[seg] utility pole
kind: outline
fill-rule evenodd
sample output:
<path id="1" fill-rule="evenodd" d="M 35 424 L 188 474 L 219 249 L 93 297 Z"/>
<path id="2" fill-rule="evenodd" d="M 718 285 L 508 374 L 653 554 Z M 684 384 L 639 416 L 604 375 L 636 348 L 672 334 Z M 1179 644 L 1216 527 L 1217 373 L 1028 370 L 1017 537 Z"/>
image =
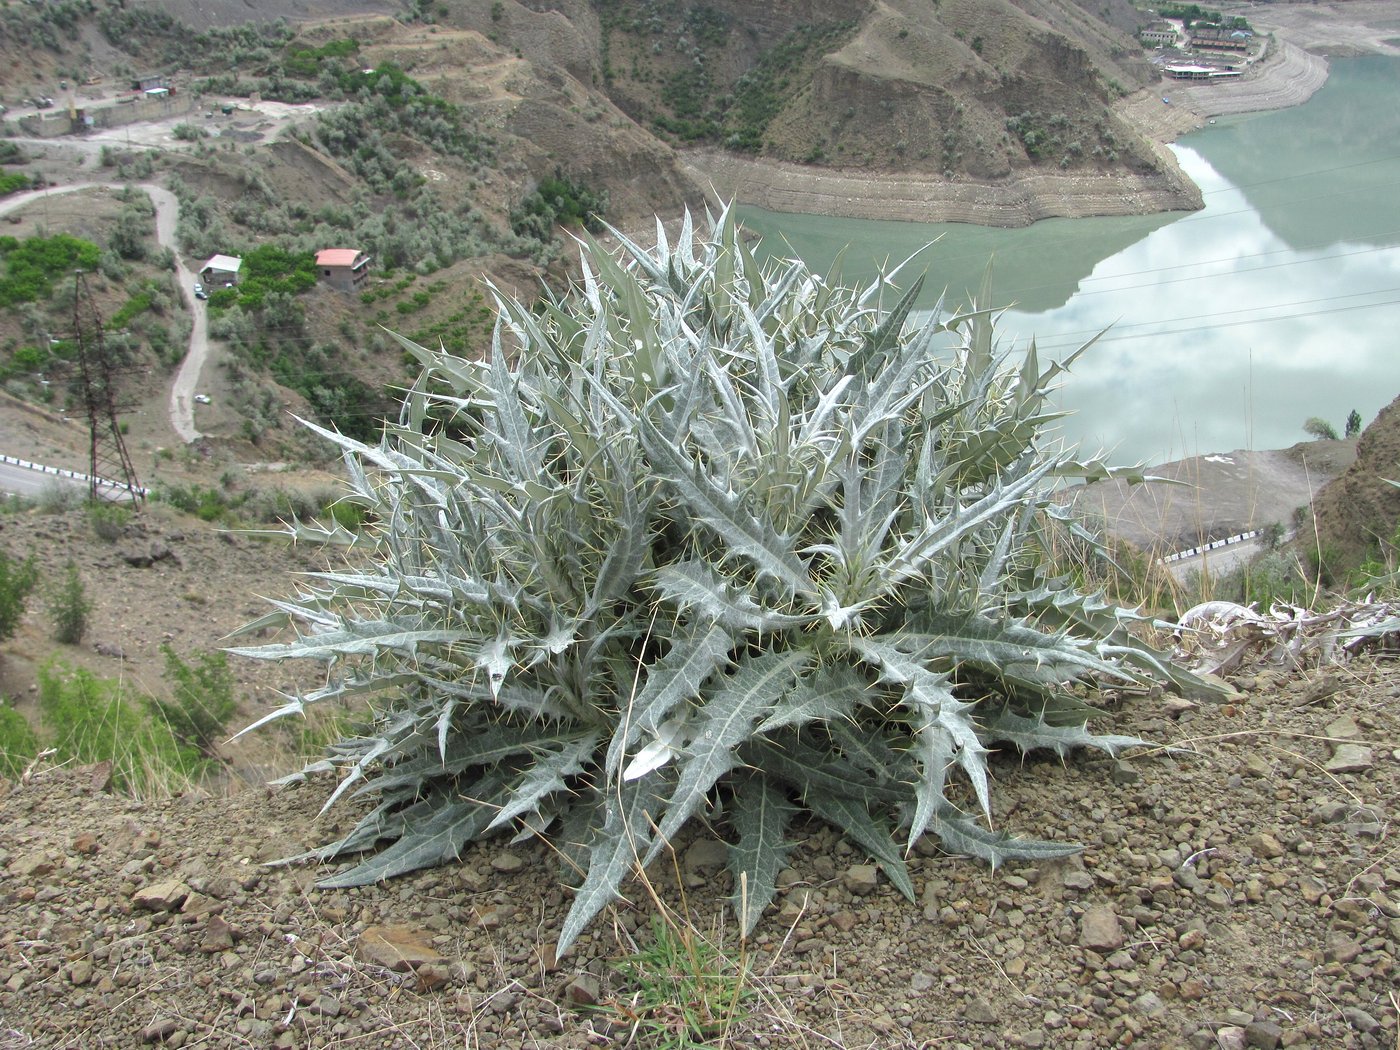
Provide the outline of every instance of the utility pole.
<path id="1" fill-rule="evenodd" d="M 144 494 L 125 446 L 116 416 L 112 366 L 103 336 L 103 324 L 83 270 L 75 270 L 74 327 L 78 347 L 81 382 L 90 435 L 89 501 L 121 499 L 123 491 L 136 508 L 144 501 Z M 105 492 L 102 480 L 112 487 Z"/>

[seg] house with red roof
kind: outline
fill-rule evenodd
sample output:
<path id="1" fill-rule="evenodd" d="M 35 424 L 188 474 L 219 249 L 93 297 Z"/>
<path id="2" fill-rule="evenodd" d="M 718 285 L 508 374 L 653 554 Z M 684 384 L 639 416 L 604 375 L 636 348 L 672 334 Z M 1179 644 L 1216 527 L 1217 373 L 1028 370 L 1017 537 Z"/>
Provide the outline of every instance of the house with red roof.
<path id="1" fill-rule="evenodd" d="M 326 248 L 317 252 L 315 260 L 320 282 L 345 292 L 354 292 L 366 281 L 371 257 L 358 249 L 344 248 Z"/>

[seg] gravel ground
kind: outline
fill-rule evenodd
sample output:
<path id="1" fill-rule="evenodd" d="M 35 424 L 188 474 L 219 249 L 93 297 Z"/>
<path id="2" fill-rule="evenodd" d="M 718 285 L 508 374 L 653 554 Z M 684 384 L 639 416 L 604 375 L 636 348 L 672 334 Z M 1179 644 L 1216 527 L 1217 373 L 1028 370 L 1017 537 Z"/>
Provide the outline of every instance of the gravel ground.
<path id="1" fill-rule="evenodd" d="M 1400 675 L 1392 664 L 1365 662 L 1317 673 L 1252 673 L 1232 703 L 1204 707 L 1143 695 L 1112 703 L 1112 731 L 1139 734 L 1181 750 L 1144 750 L 1118 763 L 1100 757 L 997 759 L 998 822 L 1006 829 L 1080 841 L 1088 848 L 1072 860 L 991 870 L 920 845 L 910 859 L 920 901 L 910 905 L 828 830 L 812 826 L 791 856 L 780 899 L 747 947 L 748 1015 L 727 1036 L 731 1047 L 1395 1047 L 1395 965 L 1400 943 L 1400 873 L 1388 810 L 1400 789 Z M 629 989 L 610 966 L 636 942 L 646 943 L 653 904 L 636 888 L 558 961 L 551 946 L 568 900 L 545 849 L 490 843 L 466 849 L 460 863 L 363 890 L 316 891 L 314 870 L 265 867 L 262 862 L 315 845 L 351 825 L 349 809 L 316 820 L 329 783 L 141 803 L 107 794 L 100 769 L 42 771 L 1 798 L 0 1047 L 258 1046 L 289 1047 L 577 1047 L 626 1045 Z M 737 959 L 741 953 L 715 900 L 730 887 L 704 832 L 650 872 L 664 894 L 681 872 L 693 922 Z"/>

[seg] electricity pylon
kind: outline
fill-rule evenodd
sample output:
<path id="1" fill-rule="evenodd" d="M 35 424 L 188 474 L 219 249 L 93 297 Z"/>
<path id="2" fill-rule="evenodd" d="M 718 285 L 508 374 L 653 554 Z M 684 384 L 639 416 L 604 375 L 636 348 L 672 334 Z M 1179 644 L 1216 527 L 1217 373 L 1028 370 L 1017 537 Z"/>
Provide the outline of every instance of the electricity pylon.
<path id="1" fill-rule="evenodd" d="M 114 370 L 105 344 L 102 320 L 82 269 L 75 272 L 74 329 L 77 343 L 84 404 L 88 419 L 90 435 L 89 499 L 94 502 L 100 499 L 115 500 L 129 498 L 134 506 L 139 506 L 145 495 L 126 449 L 117 419 L 113 378 Z"/>

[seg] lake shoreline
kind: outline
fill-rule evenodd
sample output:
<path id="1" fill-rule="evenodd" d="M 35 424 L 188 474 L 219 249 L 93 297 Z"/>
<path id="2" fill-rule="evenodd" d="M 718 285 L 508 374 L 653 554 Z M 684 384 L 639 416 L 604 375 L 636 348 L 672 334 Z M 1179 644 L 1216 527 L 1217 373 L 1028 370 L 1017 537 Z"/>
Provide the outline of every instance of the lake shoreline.
<path id="1" fill-rule="evenodd" d="M 1273 54 L 1236 82 L 1219 83 L 1166 82 L 1123 99 L 1117 111 L 1124 120 L 1156 146 L 1160 172 L 1065 173 L 1030 169 L 991 183 L 937 176 L 874 173 L 861 169 L 834 169 L 742 157 L 716 150 L 697 149 L 685 152 L 680 159 L 690 175 L 721 199 L 735 200 L 771 211 L 848 218 L 938 223 L 958 222 L 997 227 L 1023 227 L 1045 218 L 1138 215 L 1200 209 L 1200 189 L 1182 172 L 1168 144 L 1220 115 L 1286 108 L 1304 103 L 1327 81 L 1327 59 L 1289 39 L 1296 32 L 1309 44 L 1317 41 L 1296 26 L 1271 26 Z"/>

